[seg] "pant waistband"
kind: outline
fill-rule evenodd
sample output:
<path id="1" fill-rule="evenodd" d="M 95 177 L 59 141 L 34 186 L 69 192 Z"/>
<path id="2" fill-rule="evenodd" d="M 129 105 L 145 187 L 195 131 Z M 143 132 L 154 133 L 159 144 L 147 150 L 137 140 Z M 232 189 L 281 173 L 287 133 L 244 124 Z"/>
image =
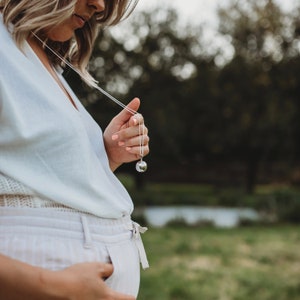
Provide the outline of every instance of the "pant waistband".
<path id="1" fill-rule="evenodd" d="M 50 234 L 64 237 L 64 234 L 70 238 L 84 238 L 84 248 L 91 248 L 94 242 L 101 242 L 110 243 L 117 242 L 128 239 L 133 239 L 139 252 L 140 260 L 143 268 L 149 267 L 146 255 L 140 234 L 145 232 L 148 228 L 142 227 L 137 223 L 132 221 L 130 216 L 128 215 L 118 219 L 112 219 L 100 218 L 90 214 L 75 211 L 58 211 L 52 208 L 26 208 L 0 207 L 0 228 L 7 233 L 16 231 L 21 232 L 28 233 L 29 229 L 34 227 L 34 234 Z"/>

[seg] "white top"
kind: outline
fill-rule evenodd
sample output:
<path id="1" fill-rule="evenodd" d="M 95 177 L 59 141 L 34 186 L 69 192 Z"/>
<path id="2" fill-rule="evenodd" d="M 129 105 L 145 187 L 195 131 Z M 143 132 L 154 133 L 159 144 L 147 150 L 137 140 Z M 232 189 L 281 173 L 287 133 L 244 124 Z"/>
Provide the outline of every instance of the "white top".
<path id="1" fill-rule="evenodd" d="M 62 75 L 58 73 L 60 79 L 77 106 L 77 111 L 65 94 L 45 68 L 28 44 L 24 44 L 24 53 L 18 48 L 4 25 L 0 13 L 0 173 L 6 177 L 16 181 L 23 185 L 37 197 L 57 202 L 61 204 L 105 218 L 117 218 L 131 214 L 133 207 L 132 201 L 126 190 L 111 170 L 104 147 L 101 129 L 88 113 L 65 81 Z M 0 194 L 5 192 L 0 190 Z"/>

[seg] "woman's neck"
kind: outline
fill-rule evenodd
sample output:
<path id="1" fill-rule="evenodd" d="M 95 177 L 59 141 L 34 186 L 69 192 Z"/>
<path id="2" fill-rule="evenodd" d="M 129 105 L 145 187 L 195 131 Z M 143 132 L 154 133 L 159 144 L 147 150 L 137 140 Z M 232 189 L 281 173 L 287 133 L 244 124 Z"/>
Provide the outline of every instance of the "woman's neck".
<path id="1" fill-rule="evenodd" d="M 44 49 L 39 41 L 37 41 L 34 37 L 30 37 L 27 41 L 30 46 L 35 53 L 38 57 L 42 63 L 46 68 L 49 71 L 49 73 L 52 68 L 51 64 L 47 55 Z"/>
<path id="2" fill-rule="evenodd" d="M 40 41 L 37 40 L 33 37 L 27 39 L 27 41 L 30 46 L 42 63 L 47 70 L 57 83 L 70 101 L 73 106 L 77 109 L 76 105 L 74 101 L 63 85 L 61 81 L 58 77 L 56 72 L 54 70 L 52 64 L 49 59 L 45 50 L 42 46 Z"/>

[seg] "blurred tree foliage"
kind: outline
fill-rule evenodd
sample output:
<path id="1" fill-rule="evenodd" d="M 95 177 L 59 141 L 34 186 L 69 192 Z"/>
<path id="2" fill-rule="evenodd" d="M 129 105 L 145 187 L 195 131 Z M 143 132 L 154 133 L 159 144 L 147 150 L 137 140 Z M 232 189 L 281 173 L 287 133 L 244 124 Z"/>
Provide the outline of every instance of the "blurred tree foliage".
<path id="1" fill-rule="evenodd" d="M 287 77 L 290 72 L 290 65 L 298 66 L 293 71 L 299 70 L 299 36 L 297 20 L 297 15 L 284 14 L 274 1 L 268 0 L 266 1 L 238 1 L 219 11 L 220 21 L 220 32 L 231 37 L 234 54 L 233 60 L 221 70 L 218 80 L 218 86 L 222 92 L 221 101 L 225 106 L 223 111 L 224 127 L 223 143 L 234 156 L 246 164 L 247 176 L 246 186 L 248 191 L 252 191 L 257 178 L 258 167 L 262 161 L 272 162 L 277 160 L 287 163 L 294 162 L 297 158 L 297 146 L 295 131 L 299 130 L 295 120 L 299 118 L 298 101 L 298 93 L 292 93 L 292 86 L 297 77 L 297 73 Z"/>
<path id="2" fill-rule="evenodd" d="M 268 166 L 271 170 L 267 175 L 272 175 L 272 166 L 278 163 L 284 166 L 283 173 L 287 180 L 291 170 L 299 160 L 300 141 L 300 83 L 298 79 L 300 68 L 300 7 L 296 8 L 292 13 L 283 12 L 274 0 L 233 1 L 225 7 L 219 9 L 219 35 L 225 40 L 232 53 L 231 59 L 222 58 L 222 48 L 216 51 L 204 43 L 204 26 L 187 26 L 183 28 L 178 25 L 178 17 L 175 11 L 162 9 L 147 13 L 137 14 L 121 33 L 104 30 L 98 38 L 89 69 L 99 81 L 99 84 L 125 103 L 135 96 L 141 97 L 142 103 L 141 112 L 145 117 L 151 138 L 151 155 L 147 158 L 150 168 L 147 178 L 156 180 L 207 181 L 215 182 L 222 181 L 243 183 L 248 192 L 252 191 L 260 176 L 262 166 Z M 73 73 L 67 73 L 67 78 L 96 120 L 103 128 L 120 109 L 94 91 L 84 87 Z M 124 166 L 126 171 L 133 168 Z M 223 166 L 224 172 L 218 167 Z"/>

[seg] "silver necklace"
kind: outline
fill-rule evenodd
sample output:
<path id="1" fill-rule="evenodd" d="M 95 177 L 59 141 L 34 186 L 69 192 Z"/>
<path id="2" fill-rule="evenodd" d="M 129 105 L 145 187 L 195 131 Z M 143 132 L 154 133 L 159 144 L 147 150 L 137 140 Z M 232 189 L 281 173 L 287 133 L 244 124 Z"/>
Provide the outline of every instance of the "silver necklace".
<path id="1" fill-rule="evenodd" d="M 142 118 L 138 118 L 139 122 L 139 142 L 140 154 L 139 152 L 140 158 L 139 160 L 136 164 L 136 170 L 141 173 L 145 172 L 147 169 L 147 164 L 143 159 L 144 155 L 144 151 L 143 147 L 144 143 L 145 128 L 143 123 L 141 121 Z M 123 103 L 110 94 L 95 83 L 93 83 L 93 88 L 94 88 L 121 107 L 132 114 L 133 115 L 140 115 L 138 112 L 128 107 Z M 76 73 L 84 80 L 81 73 L 68 61 L 65 59 L 50 47 L 41 39 L 33 32 L 32 31 L 33 36 L 42 43 L 42 45 L 46 47 L 66 65 Z"/>

